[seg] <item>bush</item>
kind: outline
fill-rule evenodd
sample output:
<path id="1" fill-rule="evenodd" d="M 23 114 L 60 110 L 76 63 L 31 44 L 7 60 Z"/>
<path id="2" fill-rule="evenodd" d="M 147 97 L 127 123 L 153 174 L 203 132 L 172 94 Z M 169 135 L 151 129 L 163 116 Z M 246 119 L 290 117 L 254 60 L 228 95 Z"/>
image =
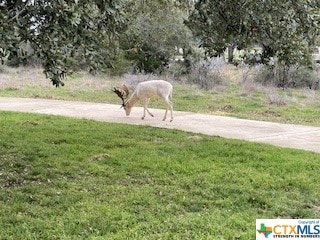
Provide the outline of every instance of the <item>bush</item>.
<path id="1" fill-rule="evenodd" d="M 315 88 L 318 80 L 316 71 L 305 66 L 293 66 L 289 67 L 277 66 L 271 68 L 267 66 L 262 66 L 258 71 L 255 77 L 255 81 L 256 81 L 264 85 L 271 85 L 279 87 L 288 88 L 286 87 L 293 88 Z"/>
<path id="2" fill-rule="evenodd" d="M 188 71 L 186 66 L 183 61 L 175 61 L 171 63 L 170 63 L 168 67 L 165 71 L 165 74 L 171 78 L 176 80 L 180 80 L 182 77 L 186 75 Z"/>
<path id="3" fill-rule="evenodd" d="M 311 69 L 304 66 L 294 69 L 292 69 L 290 74 L 291 76 L 291 82 L 293 87 L 301 88 L 305 87 L 309 87 L 311 89 L 315 81 L 316 83 L 317 79 L 317 75 L 316 72 Z"/>
<path id="4" fill-rule="evenodd" d="M 168 64 L 170 59 L 170 55 L 166 52 L 165 51 L 161 51 L 153 46 L 152 45 L 144 44 L 141 48 L 137 49 L 138 48 L 132 48 L 132 50 L 128 51 L 126 51 L 125 57 L 127 61 L 134 62 L 136 72 L 157 73 L 161 73 Z"/>
<path id="5" fill-rule="evenodd" d="M 5 73 L 6 71 L 6 69 L 4 65 L 2 64 L 0 64 L 0 73 Z"/>
<path id="6" fill-rule="evenodd" d="M 38 66 L 42 64 L 42 62 L 38 57 L 34 55 L 34 50 L 30 44 L 29 42 L 25 43 L 21 43 L 18 47 L 17 45 L 17 50 L 10 53 L 5 64 L 8 66 L 12 67 L 27 66 Z"/>
<path id="7" fill-rule="evenodd" d="M 132 72 L 133 66 L 131 61 L 127 59 L 126 60 L 125 54 L 122 50 L 116 57 L 113 61 L 113 66 L 109 69 L 111 74 L 111 75 L 118 76 L 119 76 L 126 73 L 131 72 Z"/>
<path id="8" fill-rule="evenodd" d="M 271 87 L 271 89 L 267 89 L 266 94 L 266 103 L 270 105 L 275 105 L 279 107 L 279 106 L 283 106 L 287 105 L 287 103 L 283 96 L 279 95 L 275 89 L 274 91 Z"/>
<path id="9" fill-rule="evenodd" d="M 192 64 L 191 71 L 188 77 L 189 82 L 197 85 L 204 89 L 210 90 L 211 89 L 215 86 L 222 83 L 223 79 L 222 68 L 224 64 L 224 60 L 220 58 L 212 58 L 214 59 L 206 60 L 202 60 Z"/>

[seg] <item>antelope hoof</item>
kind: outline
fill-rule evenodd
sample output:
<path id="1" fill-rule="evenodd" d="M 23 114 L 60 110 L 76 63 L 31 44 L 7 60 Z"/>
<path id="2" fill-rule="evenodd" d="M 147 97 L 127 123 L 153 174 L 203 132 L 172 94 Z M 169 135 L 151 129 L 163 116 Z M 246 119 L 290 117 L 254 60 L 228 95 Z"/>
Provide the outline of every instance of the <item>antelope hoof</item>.
<path id="1" fill-rule="evenodd" d="M 140 118 L 142 119 L 143 121 L 145 117 L 144 116 Z"/>

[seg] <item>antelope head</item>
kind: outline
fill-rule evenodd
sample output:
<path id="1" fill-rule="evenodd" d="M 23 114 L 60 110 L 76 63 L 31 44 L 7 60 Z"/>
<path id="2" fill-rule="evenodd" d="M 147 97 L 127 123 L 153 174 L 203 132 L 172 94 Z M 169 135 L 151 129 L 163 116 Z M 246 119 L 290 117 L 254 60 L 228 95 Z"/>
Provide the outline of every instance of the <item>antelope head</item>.
<path id="1" fill-rule="evenodd" d="M 122 102 L 122 103 L 121 107 L 125 107 L 125 100 L 128 96 L 129 95 L 129 91 L 126 85 L 124 83 L 122 86 L 118 87 L 114 87 L 114 89 L 112 91 L 116 93 L 119 98 L 121 98 Z"/>

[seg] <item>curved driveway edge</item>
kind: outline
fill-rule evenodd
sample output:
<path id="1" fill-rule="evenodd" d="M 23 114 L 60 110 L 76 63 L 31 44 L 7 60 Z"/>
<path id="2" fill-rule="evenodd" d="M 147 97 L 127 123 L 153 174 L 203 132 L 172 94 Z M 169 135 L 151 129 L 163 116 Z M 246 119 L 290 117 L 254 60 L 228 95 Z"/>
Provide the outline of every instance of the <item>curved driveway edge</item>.
<path id="1" fill-rule="evenodd" d="M 188 112 L 174 111 L 174 122 L 165 121 L 161 121 L 164 114 L 164 109 L 149 109 L 155 115 L 154 119 L 147 115 L 145 120 L 141 120 L 142 112 L 142 108 L 138 107 L 134 107 L 130 116 L 126 117 L 123 109 L 118 105 L 98 103 L 68 101 L 44 99 L 16 98 L 6 98 L 0 97 L 0 110 L 24 112 L 57 115 L 96 120 L 98 121 L 124 123 L 139 125 L 145 125 L 164 128 L 175 129 L 191 132 L 234 139 L 238 139 L 256 142 L 266 143 L 278 146 L 307 150 L 320 153 L 320 127 L 313 127 L 307 126 L 266 122 L 211 115 L 199 114 Z"/>

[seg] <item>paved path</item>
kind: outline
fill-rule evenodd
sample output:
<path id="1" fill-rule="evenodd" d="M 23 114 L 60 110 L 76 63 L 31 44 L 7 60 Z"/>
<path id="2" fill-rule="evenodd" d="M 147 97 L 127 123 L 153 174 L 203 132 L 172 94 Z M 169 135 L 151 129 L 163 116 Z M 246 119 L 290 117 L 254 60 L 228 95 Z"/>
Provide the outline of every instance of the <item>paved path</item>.
<path id="1" fill-rule="evenodd" d="M 165 110 L 155 109 L 150 109 L 156 117 L 152 118 L 147 115 L 145 120 L 141 120 L 142 108 L 134 107 L 130 116 L 126 117 L 123 109 L 119 109 L 119 105 L 104 104 L 100 103 L 79 102 L 41 99 L 14 98 L 0 98 L 0 110 L 16 111 L 67 116 L 79 118 L 93 119 L 98 121 L 113 122 L 141 125 L 145 125 L 164 128 L 177 129 L 191 132 L 224 137 L 227 138 L 238 139 L 264 143 L 285 147 L 309 150 L 320 153 L 320 127 L 313 127 L 297 125 L 273 123 L 239 119 L 228 117 L 200 114 L 185 112 L 175 111 L 175 118 L 173 122 L 165 121 L 161 121 Z"/>

